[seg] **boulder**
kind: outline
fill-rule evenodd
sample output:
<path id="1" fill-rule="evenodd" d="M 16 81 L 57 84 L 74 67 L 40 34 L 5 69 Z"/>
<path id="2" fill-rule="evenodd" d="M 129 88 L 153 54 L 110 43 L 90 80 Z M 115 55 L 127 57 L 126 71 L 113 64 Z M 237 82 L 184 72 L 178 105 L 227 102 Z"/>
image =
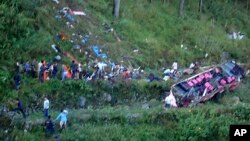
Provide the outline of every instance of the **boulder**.
<path id="1" fill-rule="evenodd" d="M 84 108 L 84 107 L 86 103 L 86 98 L 82 96 L 80 96 L 79 100 L 79 104 L 80 108 Z"/>
<path id="2" fill-rule="evenodd" d="M 112 96 L 110 94 L 106 93 L 103 94 L 101 99 L 105 102 L 111 102 L 112 98 Z"/>
<path id="3" fill-rule="evenodd" d="M 142 109 L 149 109 L 150 107 L 148 102 L 146 102 L 142 104 Z"/>

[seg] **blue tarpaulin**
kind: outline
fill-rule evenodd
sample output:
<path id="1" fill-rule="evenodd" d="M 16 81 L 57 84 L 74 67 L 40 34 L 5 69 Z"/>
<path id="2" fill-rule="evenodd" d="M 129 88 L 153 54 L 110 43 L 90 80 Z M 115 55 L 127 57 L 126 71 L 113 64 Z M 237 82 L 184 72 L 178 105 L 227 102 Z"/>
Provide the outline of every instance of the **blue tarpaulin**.
<path id="1" fill-rule="evenodd" d="M 93 50 L 97 57 L 102 57 L 100 58 L 106 59 L 107 58 L 107 54 L 105 53 L 100 53 L 99 48 L 97 45 L 94 45 L 93 48 Z"/>
<path id="2" fill-rule="evenodd" d="M 107 54 L 103 53 L 102 55 L 101 53 L 101 57 L 104 59 L 108 58 L 107 57 Z"/>
<path id="3" fill-rule="evenodd" d="M 89 38 L 89 35 L 88 34 L 84 36 L 81 41 L 82 41 L 83 44 L 86 45 Z"/>

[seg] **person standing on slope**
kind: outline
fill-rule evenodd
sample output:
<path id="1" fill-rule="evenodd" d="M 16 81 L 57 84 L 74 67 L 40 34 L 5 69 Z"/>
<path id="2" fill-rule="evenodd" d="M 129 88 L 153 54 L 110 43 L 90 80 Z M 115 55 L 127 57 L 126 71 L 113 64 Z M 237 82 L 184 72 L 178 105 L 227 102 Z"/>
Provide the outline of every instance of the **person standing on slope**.
<path id="1" fill-rule="evenodd" d="M 16 111 L 20 111 L 22 114 L 24 119 L 26 119 L 26 115 L 24 111 L 23 105 L 20 99 L 18 97 L 17 99 L 18 103 L 17 104 L 17 108 L 14 109 L 14 111 L 18 112 Z"/>
<path id="2" fill-rule="evenodd" d="M 19 72 L 20 71 L 16 71 L 14 78 L 13 77 L 15 84 L 15 88 L 17 91 L 20 87 L 21 82 L 21 78 Z"/>
<path id="3" fill-rule="evenodd" d="M 47 97 L 45 97 L 44 100 L 44 117 L 47 118 L 48 118 L 49 112 L 49 101 Z"/>
<path id="4" fill-rule="evenodd" d="M 66 110 L 61 110 L 61 112 L 57 117 L 55 120 L 56 121 L 60 119 L 60 126 L 61 132 L 63 128 L 66 128 L 67 120 L 68 111 Z"/>
<path id="5" fill-rule="evenodd" d="M 51 117 L 49 114 L 48 117 L 45 122 L 44 124 L 45 126 L 45 135 L 47 138 L 54 134 L 55 132 L 54 124 L 52 120 L 51 121 Z"/>

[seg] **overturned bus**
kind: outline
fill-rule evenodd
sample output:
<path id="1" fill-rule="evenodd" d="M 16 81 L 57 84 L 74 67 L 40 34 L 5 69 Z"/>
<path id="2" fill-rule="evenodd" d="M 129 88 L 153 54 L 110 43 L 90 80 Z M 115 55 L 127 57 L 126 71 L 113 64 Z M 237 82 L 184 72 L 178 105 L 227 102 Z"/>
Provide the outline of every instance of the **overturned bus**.
<path id="1" fill-rule="evenodd" d="M 244 75 L 244 71 L 242 67 L 241 67 L 233 61 L 231 61 L 216 66 L 209 69 L 193 76 L 182 81 L 172 86 L 170 92 L 174 95 L 178 107 L 186 107 L 193 106 L 201 102 L 207 101 L 208 100 L 215 96 L 216 94 L 221 93 L 227 89 L 230 91 L 234 90 L 239 84 L 241 79 Z"/>

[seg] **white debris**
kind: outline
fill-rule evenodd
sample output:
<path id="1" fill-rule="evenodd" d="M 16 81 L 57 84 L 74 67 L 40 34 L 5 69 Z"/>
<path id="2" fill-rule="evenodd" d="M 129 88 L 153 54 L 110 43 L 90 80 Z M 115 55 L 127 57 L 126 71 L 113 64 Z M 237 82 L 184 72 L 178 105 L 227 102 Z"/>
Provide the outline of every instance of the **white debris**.
<path id="1" fill-rule="evenodd" d="M 51 46 L 56 53 L 58 53 L 58 49 L 57 51 L 56 46 L 57 45 L 53 44 Z"/>
<path id="2" fill-rule="evenodd" d="M 240 32 L 231 32 L 233 33 L 229 33 L 228 36 L 229 39 L 240 40 L 242 40 L 244 38 L 245 34 Z"/>
<path id="3" fill-rule="evenodd" d="M 140 51 L 138 49 L 134 49 L 133 52 L 136 53 Z"/>
<path id="4" fill-rule="evenodd" d="M 206 53 L 205 56 L 206 59 L 208 57 L 208 53 Z"/>
<path id="5" fill-rule="evenodd" d="M 59 0 L 51 0 L 53 1 L 58 4 L 59 4 Z"/>
<path id="6" fill-rule="evenodd" d="M 181 44 L 181 48 L 185 47 L 183 46 L 185 45 Z"/>
<path id="7" fill-rule="evenodd" d="M 71 12 L 75 15 L 85 16 L 87 14 L 85 12 L 81 11 L 73 11 Z"/>

